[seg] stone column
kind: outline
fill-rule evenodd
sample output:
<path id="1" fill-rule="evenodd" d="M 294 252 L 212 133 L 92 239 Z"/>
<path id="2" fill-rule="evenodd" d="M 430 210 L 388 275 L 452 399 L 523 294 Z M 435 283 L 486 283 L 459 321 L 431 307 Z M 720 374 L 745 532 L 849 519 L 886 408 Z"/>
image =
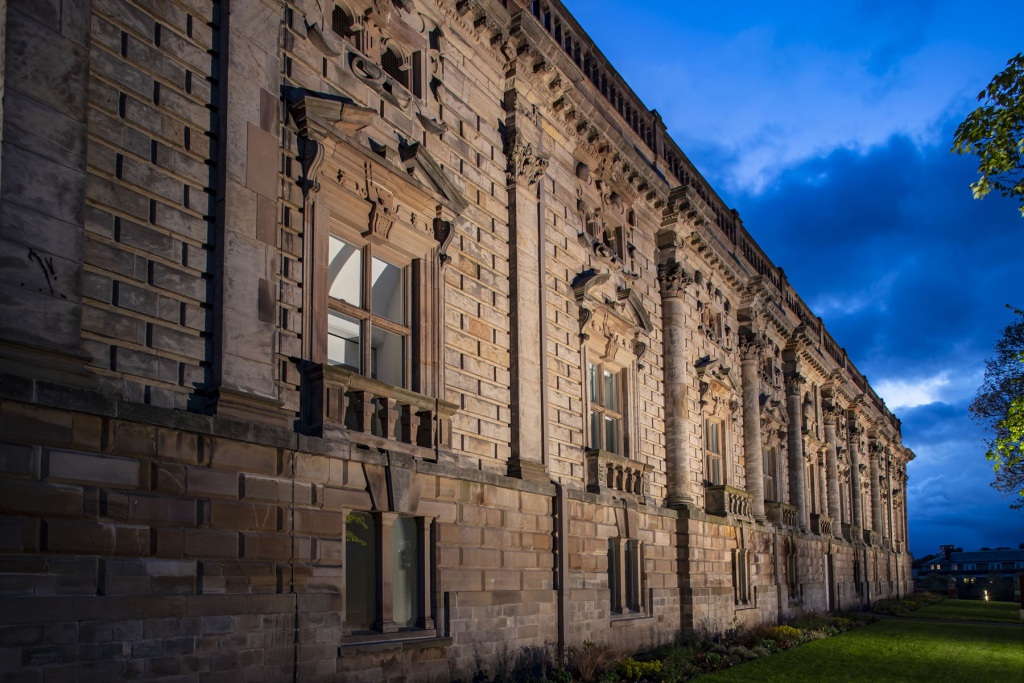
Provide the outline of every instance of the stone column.
<path id="1" fill-rule="evenodd" d="M 548 481 L 545 459 L 545 419 L 541 397 L 547 378 L 543 376 L 541 357 L 546 352 L 541 323 L 543 316 L 541 292 L 545 278 L 540 266 L 544 246 L 542 238 L 543 220 L 539 199 L 540 183 L 549 160 L 534 145 L 534 140 L 540 140 L 541 134 L 530 120 L 518 112 L 521 107 L 530 108 L 529 103 L 518 103 L 519 93 L 513 89 L 505 94 L 506 126 L 507 187 L 509 207 L 509 249 L 510 283 L 513 294 L 510 308 L 511 330 L 511 374 L 512 430 L 511 457 L 508 464 L 508 475 L 519 478 Z"/>
<path id="2" fill-rule="evenodd" d="M 826 446 L 827 498 L 828 515 L 833 520 L 833 535 L 840 536 L 842 523 L 841 512 L 836 433 L 837 414 L 832 410 L 827 410 L 824 415 L 824 429 Z"/>
<path id="3" fill-rule="evenodd" d="M 861 484 L 860 480 L 858 447 L 859 441 L 859 430 L 851 417 L 848 422 L 848 443 L 850 464 L 851 486 L 851 524 L 863 528 L 864 524 L 861 500 Z"/>
<path id="4" fill-rule="evenodd" d="M 790 503 L 796 507 L 799 526 L 805 533 L 809 527 L 809 513 L 806 501 L 805 471 L 806 465 L 803 449 L 801 388 L 805 379 L 797 371 L 785 376 L 787 403 L 788 429 L 788 448 Z"/>
<path id="5" fill-rule="evenodd" d="M 880 468 L 879 459 L 881 452 L 881 445 L 876 441 L 872 441 L 869 447 L 869 467 L 871 495 L 872 519 L 872 530 L 881 536 L 883 532 L 882 509 L 881 504 L 880 479 L 881 475 Z"/>
<path id="6" fill-rule="evenodd" d="M 764 344 L 758 337 L 751 336 L 741 342 L 741 372 L 745 473 L 746 491 L 752 496 L 752 514 L 757 521 L 765 519 L 763 467 L 763 460 L 760 425 L 759 376 L 759 365 Z"/>
<path id="7" fill-rule="evenodd" d="M 691 465 L 687 437 L 688 418 L 687 409 L 688 362 L 685 346 L 686 334 L 685 327 L 686 309 L 684 296 L 686 286 L 693 282 L 692 274 L 686 273 L 678 262 L 672 260 L 658 267 L 658 278 L 660 283 L 663 307 L 666 460 L 668 484 L 665 507 L 678 508 L 693 503 L 693 497 L 690 489 Z"/>
<path id="8" fill-rule="evenodd" d="M 887 545 L 891 550 L 894 539 L 893 516 L 894 495 L 892 484 L 892 457 L 890 449 L 886 448 L 884 452 L 885 480 L 885 489 L 887 502 L 884 521 L 886 532 Z"/>
<path id="9" fill-rule="evenodd" d="M 823 455 L 820 449 L 816 455 L 816 465 L 819 490 L 818 503 L 818 514 L 828 516 L 828 498 L 830 491 L 830 486 L 826 474 L 826 469 Z"/>

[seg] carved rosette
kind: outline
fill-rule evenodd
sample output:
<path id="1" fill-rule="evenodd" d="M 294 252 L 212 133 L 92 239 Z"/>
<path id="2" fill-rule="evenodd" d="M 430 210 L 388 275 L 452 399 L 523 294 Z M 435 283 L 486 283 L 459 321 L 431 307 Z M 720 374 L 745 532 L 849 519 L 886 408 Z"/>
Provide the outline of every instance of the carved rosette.
<path id="1" fill-rule="evenodd" d="M 674 260 L 658 266 L 657 278 L 660 284 L 660 290 L 663 298 L 677 298 L 682 297 L 685 293 L 686 287 L 694 283 L 694 278 L 693 273 L 688 273 L 683 269 L 682 265 Z"/>

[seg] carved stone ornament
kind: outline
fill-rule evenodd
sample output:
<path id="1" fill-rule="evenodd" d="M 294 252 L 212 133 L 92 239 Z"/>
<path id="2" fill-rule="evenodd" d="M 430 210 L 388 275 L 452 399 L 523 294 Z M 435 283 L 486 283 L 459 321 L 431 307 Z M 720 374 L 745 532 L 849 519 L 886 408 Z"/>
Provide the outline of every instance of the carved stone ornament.
<path id="1" fill-rule="evenodd" d="M 746 361 L 760 361 L 766 346 L 764 339 L 759 335 L 751 335 L 741 338 L 739 346 L 741 360 Z"/>
<path id="2" fill-rule="evenodd" d="M 508 153 L 508 181 L 510 185 L 516 183 L 521 178 L 525 178 L 528 186 L 535 184 L 544 174 L 549 164 L 549 154 L 534 151 L 532 143 L 524 141 L 520 132 L 516 129 L 514 141 Z"/>
<path id="3" fill-rule="evenodd" d="M 365 237 L 387 240 L 394 223 L 394 196 L 391 191 L 374 182 L 372 164 L 366 163 L 366 198 L 371 204 L 367 231 L 363 233 Z"/>
<path id="4" fill-rule="evenodd" d="M 448 248 L 453 240 L 455 232 L 452 222 L 436 218 L 433 225 L 434 237 L 438 244 L 439 263 L 442 268 L 453 260 L 446 252 Z"/>
<path id="5" fill-rule="evenodd" d="M 799 394 L 805 381 L 807 379 L 800 374 L 796 372 L 786 375 L 784 379 L 787 394 Z"/>
<path id="6" fill-rule="evenodd" d="M 680 297 L 684 295 L 686 287 L 694 283 L 694 277 L 692 273 L 688 273 L 683 269 L 682 265 L 674 260 L 670 260 L 669 262 L 659 265 L 657 271 L 657 277 L 660 284 L 660 290 L 663 298 L 667 298 Z"/>
<path id="7" fill-rule="evenodd" d="M 646 367 L 641 361 L 648 348 L 647 344 L 639 339 L 635 339 L 633 343 L 633 350 L 638 362 L 637 367 L 642 370 Z"/>
<path id="8" fill-rule="evenodd" d="M 316 178 L 317 173 L 325 158 L 325 147 L 318 141 L 301 135 L 298 139 L 298 148 L 301 176 L 297 179 L 303 198 L 309 200 L 313 199 L 320 186 Z M 314 196 L 310 197 L 311 192 Z"/>

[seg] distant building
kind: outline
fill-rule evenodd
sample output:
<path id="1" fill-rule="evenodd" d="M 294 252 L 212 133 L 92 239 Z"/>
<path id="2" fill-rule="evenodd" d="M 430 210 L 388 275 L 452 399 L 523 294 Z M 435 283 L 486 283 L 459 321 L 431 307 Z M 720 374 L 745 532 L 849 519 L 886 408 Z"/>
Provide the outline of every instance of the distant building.
<path id="1" fill-rule="evenodd" d="M 958 597 L 983 597 L 985 590 L 993 600 L 1019 600 L 1018 576 L 1024 573 L 1024 544 L 1020 544 L 1017 549 L 1002 547 L 992 548 L 984 547 L 979 550 L 965 552 L 962 548 L 951 545 L 940 546 L 940 552 L 915 560 L 912 567 L 912 575 L 917 589 L 938 591 L 955 589 Z"/>

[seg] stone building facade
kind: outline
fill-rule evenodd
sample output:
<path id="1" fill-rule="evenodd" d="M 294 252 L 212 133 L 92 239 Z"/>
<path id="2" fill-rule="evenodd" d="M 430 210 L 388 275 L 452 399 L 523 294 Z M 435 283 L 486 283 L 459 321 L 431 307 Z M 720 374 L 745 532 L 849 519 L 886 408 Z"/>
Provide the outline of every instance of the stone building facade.
<path id="1" fill-rule="evenodd" d="M 781 619 L 800 611 L 855 607 L 910 591 L 905 492 L 908 459 L 896 419 L 762 249 L 557 0 L 2 0 L 0 237 L 0 677 L 4 680 L 243 680 L 448 681 L 590 640 L 635 650 L 671 640 L 681 631 Z"/>

